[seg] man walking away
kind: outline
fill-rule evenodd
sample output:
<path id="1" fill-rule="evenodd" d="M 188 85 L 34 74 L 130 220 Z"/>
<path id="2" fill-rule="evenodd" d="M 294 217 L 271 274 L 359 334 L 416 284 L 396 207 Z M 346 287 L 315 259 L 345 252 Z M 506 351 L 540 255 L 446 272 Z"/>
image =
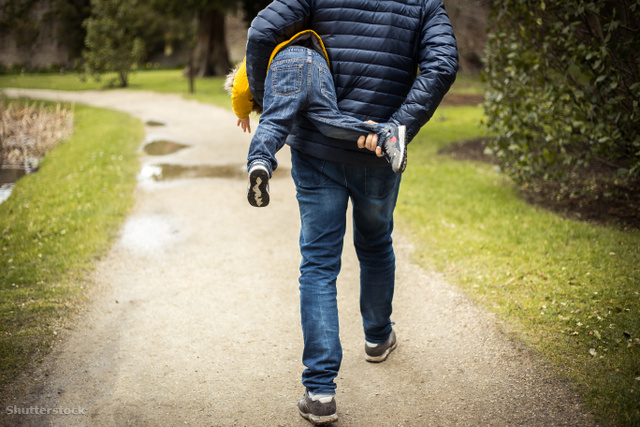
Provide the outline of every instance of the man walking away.
<path id="1" fill-rule="evenodd" d="M 298 115 L 286 143 L 291 147 L 292 173 L 296 188 L 301 221 L 300 248 L 302 257 L 299 282 L 301 319 L 304 343 L 302 383 L 306 390 L 298 405 L 299 413 L 314 424 L 327 424 L 337 420 L 334 380 L 338 373 L 342 358 L 338 320 L 336 281 L 339 271 L 345 231 L 347 205 L 352 202 L 354 242 L 360 266 L 360 306 L 363 323 L 366 361 L 383 362 L 398 345 L 391 321 L 395 276 L 395 257 L 392 244 L 393 215 L 402 175 L 394 173 L 377 148 L 377 136 L 370 134 L 354 144 L 324 136 L 306 117 Z M 335 86 L 337 102 L 341 112 L 363 121 L 406 125 L 406 141 L 410 142 L 420 129 L 430 118 L 455 79 L 458 61 L 456 44 L 450 21 L 440 0 L 275 0 L 255 18 L 249 30 L 246 54 L 246 66 L 250 89 L 255 101 L 262 106 L 265 90 L 264 84 L 270 55 L 276 46 L 303 29 L 314 30 L 324 41 Z"/>

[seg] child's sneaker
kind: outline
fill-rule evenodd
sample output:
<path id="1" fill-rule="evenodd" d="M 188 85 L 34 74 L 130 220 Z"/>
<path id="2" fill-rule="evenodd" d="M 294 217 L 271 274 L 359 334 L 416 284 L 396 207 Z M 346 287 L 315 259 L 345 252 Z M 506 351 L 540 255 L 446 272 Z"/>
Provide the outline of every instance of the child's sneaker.
<path id="1" fill-rule="evenodd" d="M 406 126 L 401 125 L 399 126 L 390 126 L 390 130 L 378 144 L 382 149 L 383 155 L 390 164 L 394 172 L 400 174 L 405 170 L 407 161 L 406 138 Z"/>
<path id="2" fill-rule="evenodd" d="M 263 163 L 259 162 L 253 162 L 249 170 L 249 180 L 247 192 L 247 198 L 250 204 L 255 207 L 264 207 L 268 205 L 270 200 L 269 191 L 269 171 Z"/>

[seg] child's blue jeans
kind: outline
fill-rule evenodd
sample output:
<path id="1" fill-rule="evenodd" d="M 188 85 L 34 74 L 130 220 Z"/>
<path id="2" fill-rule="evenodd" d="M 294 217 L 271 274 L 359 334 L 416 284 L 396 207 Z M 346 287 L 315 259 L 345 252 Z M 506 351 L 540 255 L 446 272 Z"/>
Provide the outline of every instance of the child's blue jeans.
<path id="1" fill-rule="evenodd" d="M 334 82 L 324 57 L 311 49 L 298 46 L 292 46 L 284 49 L 276 55 L 271 64 L 266 79 L 262 115 L 250 145 L 248 157 L 248 165 L 257 160 L 265 164 L 271 175 L 277 167 L 276 152 L 282 148 L 288 135 L 291 131 L 297 114 L 303 114 L 327 137 L 351 141 L 355 144 L 359 136 L 371 133 L 380 134 L 386 130 L 388 124 L 368 124 L 353 117 L 341 114 L 337 104 Z"/>

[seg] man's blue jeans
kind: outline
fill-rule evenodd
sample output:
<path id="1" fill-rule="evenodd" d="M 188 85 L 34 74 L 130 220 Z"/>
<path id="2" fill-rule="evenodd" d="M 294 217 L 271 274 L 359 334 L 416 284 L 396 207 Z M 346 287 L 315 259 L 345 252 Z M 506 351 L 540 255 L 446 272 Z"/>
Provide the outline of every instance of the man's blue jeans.
<path id="1" fill-rule="evenodd" d="M 303 385 L 313 393 L 334 394 L 336 385 L 333 381 L 338 373 L 342 358 L 339 330 L 336 281 L 341 265 L 341 258 L 346 227 L 346 212 L 350 199 L 353 206 L 354 243 L 360 266 L 360 303 L 365 339 L 373 343 L 383 343 L 391 332 L 391 316 L 395 274 L 395 257 L 392 245 L 393 215 L 400 183 L 400 176 L 387 167 L 369 168 L 336 163 L 311 157 L 292 149 L 292 175 L 296 186 L 301 220 L 300 247 L 302 258 L 299 281 L 302 326 L 304 342 L 303 361 L 305 368 L 302 378 Z"/>
<path id="2" fill-rule="evenodd" d="M 248 165 L 257 160 L 265 164 L 271 175 L 277 167 L 276 152 L 282 148 L 286 138 L 292 130 L 296 115 L 300 113 L 309 119 L 325 136 L 350 141 L 355 145 L 359 136 L 371 133 L 381 134 L 389 125 L 377 124 L 368 124 L 350 116 L 342 115 L 337 105 L 334 83 L 329 69 L 323 56 L 312 50 L 304 47 L 292 46 L 284 49 L 274 57 L 267 74 L 263 104 L 264 109 L 249 148 Z"/>

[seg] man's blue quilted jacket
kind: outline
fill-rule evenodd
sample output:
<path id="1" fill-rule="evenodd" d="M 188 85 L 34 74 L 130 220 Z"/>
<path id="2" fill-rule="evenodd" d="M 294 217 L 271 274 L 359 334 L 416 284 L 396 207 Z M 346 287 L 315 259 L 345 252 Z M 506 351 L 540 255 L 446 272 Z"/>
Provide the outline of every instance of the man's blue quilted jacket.
<path id="1" fill-rule="evenodd" d="M 276 45 L 304 29 L 312 29 L 320 35 L 326 46 L 334 79 L 339 108 L 344 113 L 360 119 L 381 122 L 392 121 L 406 125 L 409 141 L 430 118 L 455 79 L 458 63 L 456 43 L 450 21 L 440 0 L 275 0 L 254 19 L 248 33 L 246 60 L 250 89 L 256 101 L 262 104 L 267 67 L 270 55 Z M 365 149 L 358 149 L 355 143 L 330 139 L 322 135 L 303 117 L 299 116 L 287 143 L 292 147 L 314 157 L 340 162 L 368 166 L 386 166 L 386 161 Z"/>

